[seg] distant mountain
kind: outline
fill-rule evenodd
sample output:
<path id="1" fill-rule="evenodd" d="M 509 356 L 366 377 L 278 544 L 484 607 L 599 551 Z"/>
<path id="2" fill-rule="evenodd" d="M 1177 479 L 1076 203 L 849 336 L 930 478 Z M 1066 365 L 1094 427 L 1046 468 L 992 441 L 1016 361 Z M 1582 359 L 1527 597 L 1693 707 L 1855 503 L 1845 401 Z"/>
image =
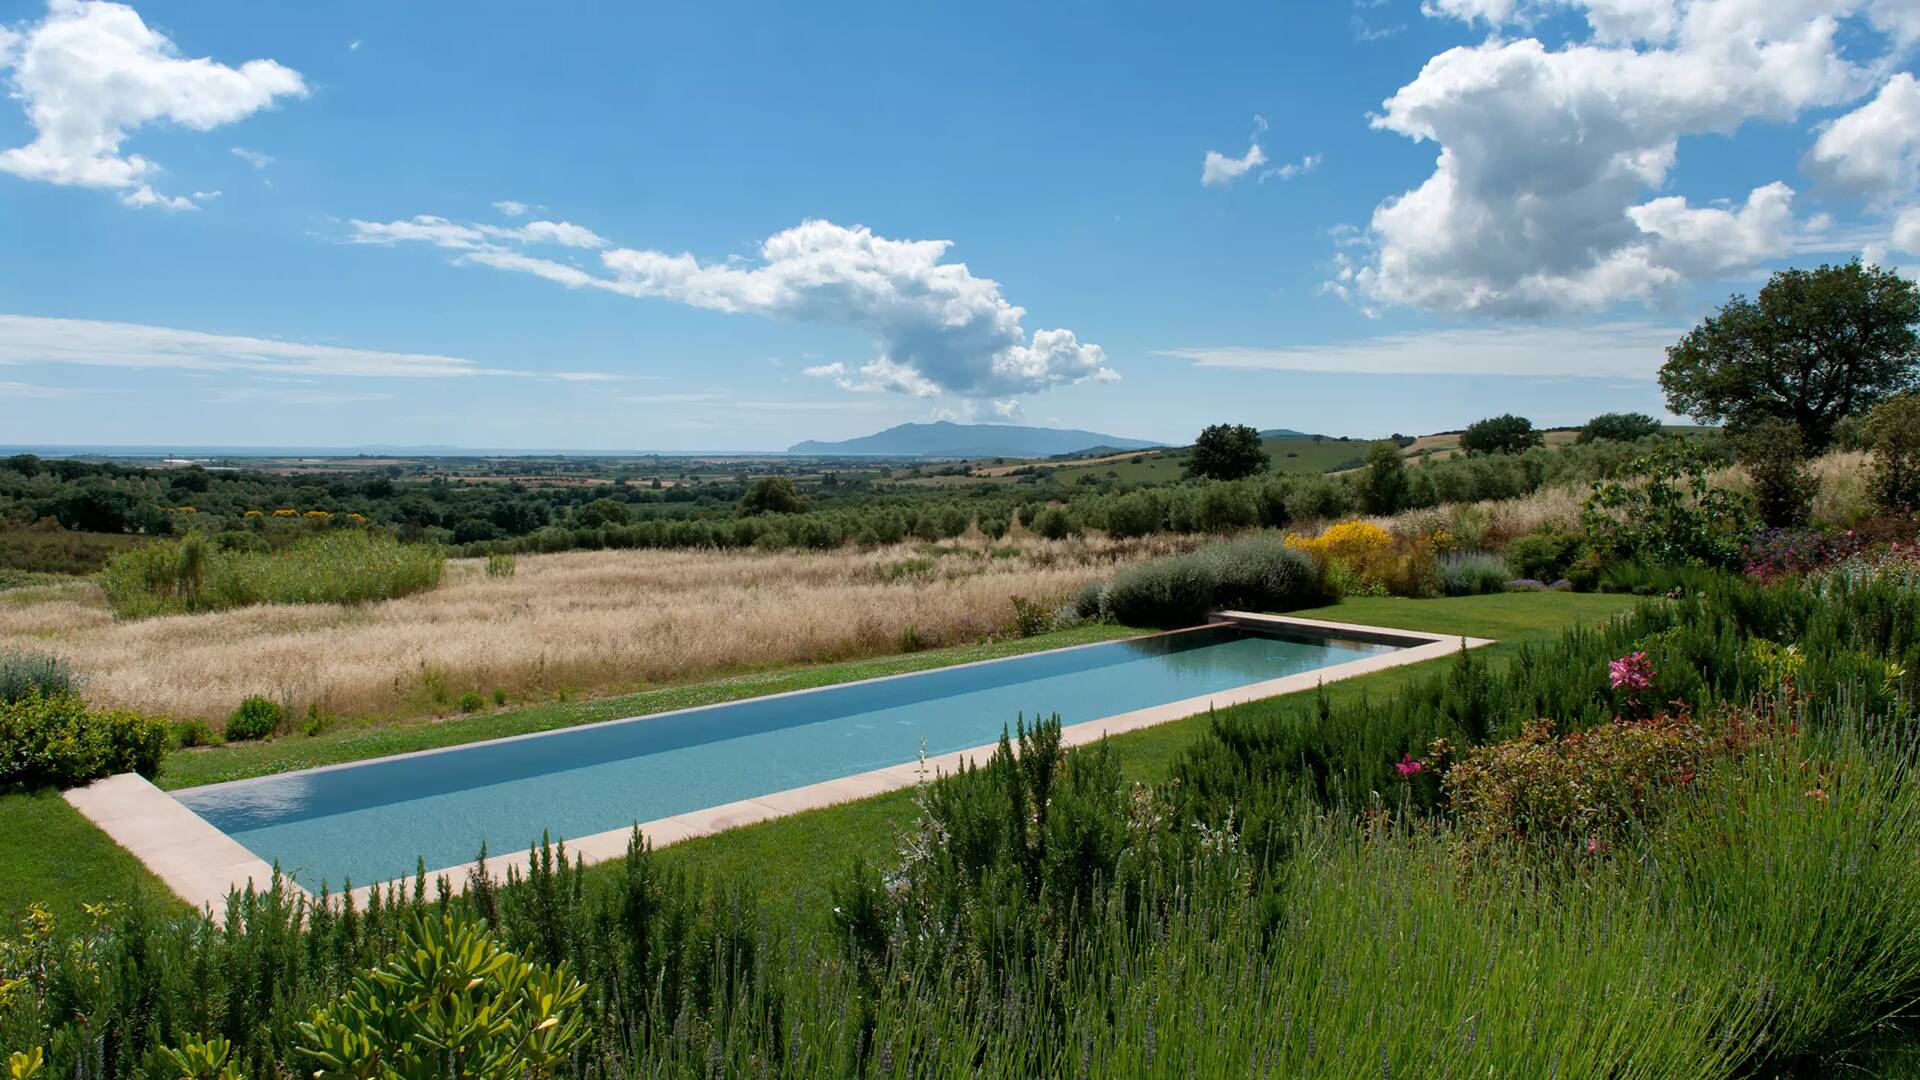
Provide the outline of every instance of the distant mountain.
<path id="1" fill-rule="evenodd" d="M 986 424 L 959 424 L 943 421 L 931 423 L 906 423 L 872 435 L 837 442 L 809 440 L 790 446 L 789 453 L 823 456 L 842 455 L 1039 458 L 1075 452 L 1098 446 L 1127 450 L 1154 448 L 1162 444 L 1081 430 Z"/>
<path id="2" fill-rule="evenodd" d="M 1259 431 L 1261 439 L 1284 439 L 1311 438 L 1316 436 L 1309 433 L 1291 429 L 1280 428 Z"/>

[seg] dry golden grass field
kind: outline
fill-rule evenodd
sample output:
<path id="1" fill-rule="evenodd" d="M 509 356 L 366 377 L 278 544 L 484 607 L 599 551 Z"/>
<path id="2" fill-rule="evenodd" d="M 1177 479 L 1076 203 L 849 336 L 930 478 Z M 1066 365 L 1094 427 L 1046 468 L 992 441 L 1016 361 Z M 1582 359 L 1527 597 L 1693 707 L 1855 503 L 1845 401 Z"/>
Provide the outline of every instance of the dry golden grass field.
<path id="1" fill-rule="evenodd" d="M 261 693 L 284 703 L 298 716 L 312 704 L 332 715 L 444 713 L 463 692 L 502 689 L 517 698 L 563 690 L 598 693 L 803 662 L 851 659 L 970 642 L 1009 630 L 1014 595 L 1052 607 L 1085 582 L 1112 574 L 1115 566 L 1172 550 L 1174 541 L 1017 540 L 990 554 L 983 543 L 947 545 L 935 556 L 909 546 L 808 554 L 695 551 L 613 551 L 521 556 L 514 576 L 489 578 L 479 561 L 455 561 L 441 586 L 428 593 L 356 607 L 329 605 L 268 606 L 130 621 L 116 620 L 91 581 L 0 593 L 0 648 L 57 653 L 81 674 L 91 701 L 180 718 L 202 717 L 217 725 L 245 695 Z"/>

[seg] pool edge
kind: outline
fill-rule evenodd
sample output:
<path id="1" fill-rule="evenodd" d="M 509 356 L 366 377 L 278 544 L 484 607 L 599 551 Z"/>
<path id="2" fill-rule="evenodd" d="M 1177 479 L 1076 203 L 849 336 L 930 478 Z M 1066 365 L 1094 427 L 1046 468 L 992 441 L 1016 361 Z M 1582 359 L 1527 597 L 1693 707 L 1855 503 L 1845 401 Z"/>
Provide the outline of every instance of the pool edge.
<path id="1" fill-rule="evenodd" d="M 266 889 L 276 869 L 175 798 L 135 774 L 122 774 L 66 793 L 66 800 L 149 868 L 186 901 L 221 921 L 229 889 Z M 1228 707 L 1311 689 L 1321 684 L 1447 656 L 1459 650 L 1492 644 L 1494 640 L 1241 611 L 1219 611 L 1200 626 L 1125 639 L 1191 632 L 1226 623 L 1397 645 L 1396 651 L 1062 727 L 1062 745 L 1075 746 Z M 590 865 L 622 857 L 636 827 L 653 848 L 908 788 L 992 755 L 998 743 L 990 743 L 566 840 L 567 854 Z M 722 707 L 726 702 L 506 737 L 485 742 L 517 741 L 586 728 Z M 477 861 L 427 870 L 426 876 L 456 894 L 464 891 Z M 525 874 L 532 852 L 515 850 L 487 859 L 489 876 L 503 876 L 510 868 Z M 201 786 L 192 790 L 232 787 L 293 775 L 353 767 L 364 760 Z M 384 880 L 332 895 L 362 903 L 374 892 L 416 879 L 417 873 Z M 441 753 L 474 745 L 469 743 L 366 760 L 388 761 Z M 835 684 L 746 699 L 769 700 L 818 692 L 849 684 Z M 312 895 L 292 877 L 279 875 L 285 887 Z M 909 672 L 855 682 L 879 682 L 925 674 Z M 945 671 L 1008 659 L 996 658 L 935 669 Z M 1111 643 L 1097 642 L 1051 650 L 1063 652 Z"/>

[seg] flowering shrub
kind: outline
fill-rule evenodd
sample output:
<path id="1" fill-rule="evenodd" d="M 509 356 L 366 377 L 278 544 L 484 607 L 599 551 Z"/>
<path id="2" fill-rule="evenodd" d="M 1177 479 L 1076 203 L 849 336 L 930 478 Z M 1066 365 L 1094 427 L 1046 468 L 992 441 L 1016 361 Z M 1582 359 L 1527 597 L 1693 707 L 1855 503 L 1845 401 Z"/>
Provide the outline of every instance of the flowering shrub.
<path id="1" fill-rule="evenodd" d="M 1854 555 L 1867 546 L 1868 539 L 1852 530 L 1837 533 L 1811 528 L 1769 528 L 1758 532 L 1742 543 L 1741 560 L 1746 573 L 1764 580 L 1773 580 L 1787 574 L 1812 572 Z"/>
<path id="2" fill-rule="evenodd" d="M 1299 534 L 1288 534 L 1286 541 L 1289 546 L 1304 551 L 1320 560 L 1339 559 L 1362 564 L 1391 550 L 1394 545 L 1393 537 L 1387 530 L 1370 522 L 1357 519 L 1331 525 L 1317 536 L 1309 538 Z"/>
<path id="3" fill-rule="evenodd" d="M 1399 542 L 1387 530 L 1371 522 L 1356 519 L 1335 524 L 1314 537 L 1289 533 L 1285 542 L 1289 547 L 1308 554 L 1324 568 L 1341 595 L 1378 595 L 1431 596 L 1440 590 L 1440 578 L 1436 566 L 1434 536 L 1429 534 Z"/>
<path id="4" fill-rule="evenodd" d="M 1920 589 L 1920 542 L 1910 544 L 1895 542 L 1884 548 L 1856 554 L 1829 568 L 1826 576 L 1831 580 L 1841 580 L 1854 582 L 1883 581 L 1908 589 Z"/>
<path id="5" fill-rule="evenodd" d="M 1603 853 L 1637 823 L 1643 825 L 1655 815 L 1668 792 L 1692 782 L 1717 760 L 1749 745 L 1758 729 L 1745 718 L 1731 713 L 1710 726 L 1697 723 L 1685 712 L 1641 720 L 1618 720 L 1592 729 L 1556 736 L 1552 721 L 1542 720 L 1525 725 L 1520 737 L 1471 750 L 1446 773 L 1442 785 L 1459 827 L 1455 837 L 1463 856 L 1479 857 L 1512 850 Z M 1631 664 L 1622 673 L 1628 683 L 1639 676 Z"/>
<path id="6" fill-rule="evenodd" d="M 1609 685 L 1626 705 L 1628 711 L 1636 715 L 1643 715 L 1648 711 L 1651 698 L 1654 691 L 1657 674 L 1645 651 L 1641 650 L 1609 662 Z"/>

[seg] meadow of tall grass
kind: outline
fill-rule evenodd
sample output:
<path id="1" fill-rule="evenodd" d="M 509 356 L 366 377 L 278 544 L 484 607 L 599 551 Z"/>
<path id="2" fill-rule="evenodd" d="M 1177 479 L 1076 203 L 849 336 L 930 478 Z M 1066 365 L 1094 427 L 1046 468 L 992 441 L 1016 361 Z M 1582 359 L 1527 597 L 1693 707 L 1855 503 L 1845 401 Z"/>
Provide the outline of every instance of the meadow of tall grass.
<path id="1" fill-rule="evenodd" d="M 1183 546 L 1173 538 L 1130 541 L 1077 540 L 892 546 L 863 551 L 799 552 L 639 550 L 520 555 L 513 575 L 488 574 L 484 559 L 451 562 L 439 588 L 397 599 L 349 605 L 326 603 L 262 605 L 193 614 L 122 620 L 89 583 L 36 591 L 0 608 L 0 648 L 56 654 L 84 679 L 92 702 L 173 717 L 220 721 L 250 694 L 268 695 L 294 714 L 381 715 L 450 712 L 464 691 L 502 689 L 515 697 L 634 688 L 804 662 L 850 659 L 969 642 L 1006 632 L 1015 618 L 1012 596 L 1051 606 L 1096 576 Z"/>

